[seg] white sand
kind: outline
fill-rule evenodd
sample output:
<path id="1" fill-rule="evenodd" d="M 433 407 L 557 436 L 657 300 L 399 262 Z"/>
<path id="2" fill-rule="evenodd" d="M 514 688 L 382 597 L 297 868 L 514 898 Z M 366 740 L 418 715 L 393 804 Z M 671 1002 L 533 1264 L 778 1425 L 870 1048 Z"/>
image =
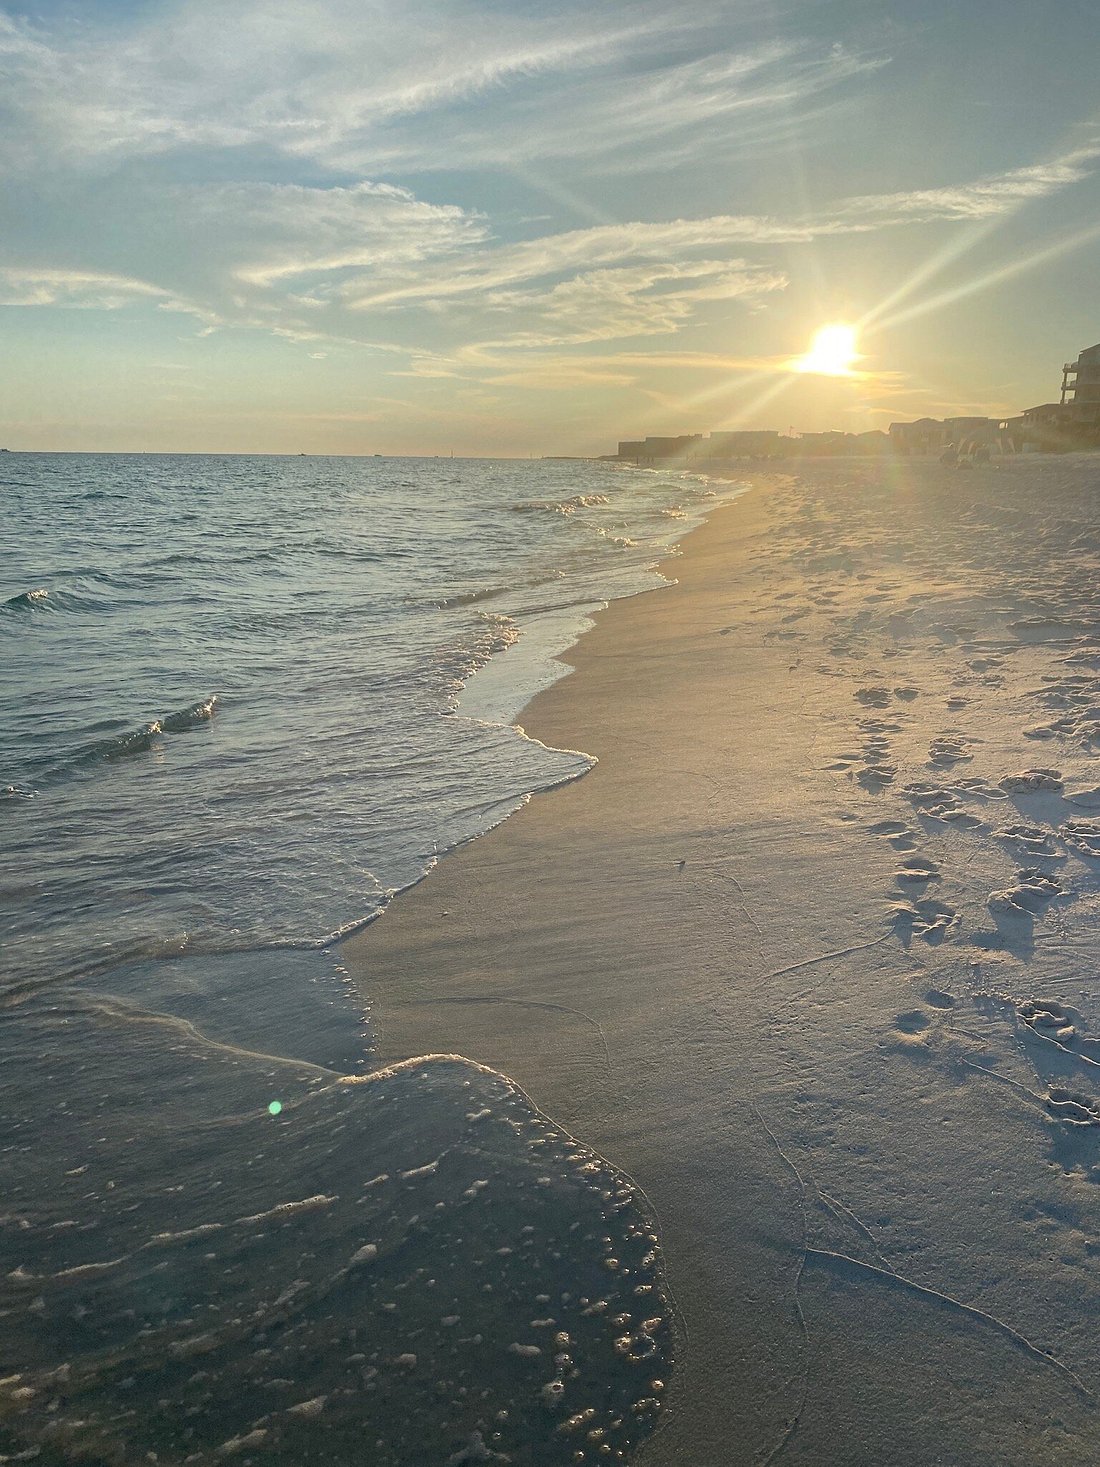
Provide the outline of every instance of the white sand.
<path id="1" fill-rule="evenodd" d="M 1100 899 L 1100 535 L 1100 459 L 1073 457 L 961 472 L 928 465 L 814 465 L 801 480 L 764 484 L 687 539 L 674 588 L 610 606 L 571 656 L 578 672 L 537 698 L 522 721 L 541 740 L 596 753 L 601 764 L 580 783 L 538 798 L 495 832 L 453 855 L 344 951 L 374 1008 L 384 1059 L 454 1050 L 512 1075 L 552 1117 L 635 1176 L 654 1204 L 682 1324 L 669 1423 L 641 1454 L 648 1464 L 1075 1464 L 1100 1462 L 1098 1283 L 1100 1240 Z"/>

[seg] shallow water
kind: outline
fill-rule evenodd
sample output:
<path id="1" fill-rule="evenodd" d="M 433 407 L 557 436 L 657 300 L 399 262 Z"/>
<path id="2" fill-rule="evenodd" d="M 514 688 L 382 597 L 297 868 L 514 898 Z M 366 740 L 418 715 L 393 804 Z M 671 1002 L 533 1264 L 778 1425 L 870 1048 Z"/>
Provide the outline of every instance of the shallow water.
<path id="1" fill-rule="evenodd" d="M 389 1463 L 486 1461 L 569 1462 L 578 1450 L 608 1443 L 617 1458 L 652 1427 L 664 1389 L 670 1333 L 650 1224 L 632 1189 L 610 1167 L 565 1136 L 504 1078 L 457 1059 L 426 1060 L 354 1081 L 293 1062 L 268 1060 L 204 1042 L 188 1028 L 115 1003 L 74 997 L 0 1015 L 0 1057 L 19 1047 L 21 1085 L 5 1094 L 2 1128 L 5 1178 L 0 1295 L 0 1448 L 7 1460 L 359 1462 Z"/>
<path id="2" fill-rule="evenodd" d="M 584 755 L 545 750 L 508 726 L 519 705 L 553 672 L 548 659 L 573 641 L 593 605 L 655 583 L 650 567 L 684 523 L 669 516 L 705 504 L 706 484 L 602 466 L 395 460 L 16 455 L 5 465 L 8 523 L 15 528 L 0 586 L 0 642 L 8 675 L 0 704 L 0 814 L 10 866 L 5 885 L 7 958 L 14 976 L 30 984 L 172 953 L 320 943 L 378 913 L 392 892 L 419 878 L 440 852 L 494 824 L 529 791 L 575 777 L 589 766 Z M 475 670 L 518 639 L 502 697 L 459 717 L 455 701 Z"/>
<path id="3" fill-rule="evenodd" d="M 256 1451 L 295 1461 L 425 1461 L 564 1461 L 623 1453 L 655 1420 L 667 1362 L 668 1326 L 647 1210 L 626 1182 L 547 1123 L 509 1082 L 458 1060 L 425 1062 L 349 1085 L 372 1068 L 369 1029 L 342 980 L 337 944 L 454 846 L 499 822 L 530 793 L 585 773 L 585 753 L 544 749 L 510 724 L 602 601 L 660 584 L 651 566 L 716 497 L 705 481 L 584 464 L 12 454 L 1 485 L 14 535 L 0 586 L 0 637 L 7 674 L 0 704 L 5 969 L 0 1007 L 0 1148 L 7 1182 L 0 1226 L 0 1452 L 44 1459 L 209 1461 Z"/>

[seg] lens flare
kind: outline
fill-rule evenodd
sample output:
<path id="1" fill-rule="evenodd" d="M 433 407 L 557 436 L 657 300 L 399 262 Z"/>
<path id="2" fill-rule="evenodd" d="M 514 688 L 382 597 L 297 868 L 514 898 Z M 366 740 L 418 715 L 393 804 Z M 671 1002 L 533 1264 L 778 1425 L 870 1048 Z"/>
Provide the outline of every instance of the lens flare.
<path id="1" fill-rule="evenodd" d="M 267 1108 L 270 1115 L 277 1116 L 282 1112 L 283 1107 L 281 1101 L 277 1100 L 273 1100 L 269 1104 Z"/>
<path id="2" fill-rule="evenodd" d="M 794 364 L 800 372 L 840 377 L 852 375 L 852 369 L 859 356 L 856 346 L 856 329 L 850 325 L 835 323 L 821 327 L 814 336 L 809 352 Z"/>

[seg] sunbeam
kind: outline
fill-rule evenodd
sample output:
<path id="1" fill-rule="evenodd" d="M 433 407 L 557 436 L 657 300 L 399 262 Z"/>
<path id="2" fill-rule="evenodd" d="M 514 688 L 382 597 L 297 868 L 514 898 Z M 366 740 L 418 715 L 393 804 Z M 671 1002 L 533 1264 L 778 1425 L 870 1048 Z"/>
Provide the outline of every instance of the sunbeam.
<path id="1" fill-rule="evenodd" d="M 911 321 L 1024 273 L 1100 238 L 1100 223 L 1064 236 L 1044 248 L 1007 262 L 970 280 L 925 299 L 877 323 L 880 329 L 890 328 Z"/>

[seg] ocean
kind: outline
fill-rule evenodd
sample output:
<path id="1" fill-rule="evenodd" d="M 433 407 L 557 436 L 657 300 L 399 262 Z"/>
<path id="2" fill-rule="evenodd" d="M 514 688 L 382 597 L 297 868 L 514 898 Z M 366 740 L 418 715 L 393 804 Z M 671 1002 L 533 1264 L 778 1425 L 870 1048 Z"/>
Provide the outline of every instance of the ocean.
<path id="1" fill-rule="evenodd" d="M 0 1148 L 6 1176 L 0 1230 L 0 1446 L 9 1459 L 216 1462 L 225 1459 L 389 1463 L 621 1459 L 659 1417 L 671 1335 L 651 1220 L 630 1182 L 563 1134 L 508 1080 L 452 1056 L 381 1071 L 372 1063 L 370 1022 L 342 977 L 339 944 L 454 848 L 503 820 L 532 793 L 582 776 L 593 763 L 585 751 L 547 749 L 514 725 L 525 702 L 566 670 L 559 658 L 605 601 L 659 587 L 654 563 L 734 485 L 594 463 L 368 458 L 9 454 L 0 460 L 7 529 L 0 595 L 4 970 L 0 992 Z"/>

